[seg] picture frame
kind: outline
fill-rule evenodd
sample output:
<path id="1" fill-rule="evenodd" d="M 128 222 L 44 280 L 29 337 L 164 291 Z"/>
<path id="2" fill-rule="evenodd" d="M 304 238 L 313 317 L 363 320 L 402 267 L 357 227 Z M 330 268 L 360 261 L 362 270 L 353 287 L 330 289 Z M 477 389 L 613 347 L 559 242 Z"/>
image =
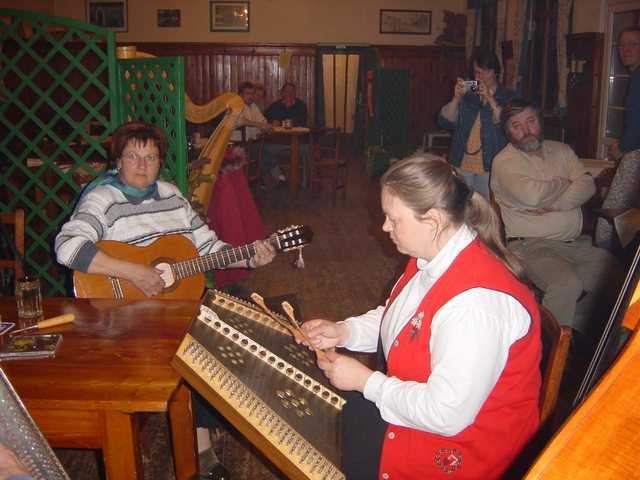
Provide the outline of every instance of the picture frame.
<path id="1" fill-rule="evenodd" d="M 181 27 L 181 9 L 157 9 L 157 27 L 161 28 L 172 27 Z"/>
<path id="2" fill-rule="evenodd" d="M 128 25 L 127 0 L 114 1 L 94 0 L 86 0 L 86 11 L 87 23 L 111 29 L 116 32 L 128 32 Z"/>
<path id="3" fill-rule="evenodd" d="M 413 10 L 391 9 L 380 9 L 380 22 L 379 33 L 384 34 L 431 35 L 431 19 L 432 15 L 430 10 Z"/>
<path id="4" fill-rule="evenodd" d="M 215 32 L 250 32 L 250 1 L 210 1 L 210 31 Z"/>

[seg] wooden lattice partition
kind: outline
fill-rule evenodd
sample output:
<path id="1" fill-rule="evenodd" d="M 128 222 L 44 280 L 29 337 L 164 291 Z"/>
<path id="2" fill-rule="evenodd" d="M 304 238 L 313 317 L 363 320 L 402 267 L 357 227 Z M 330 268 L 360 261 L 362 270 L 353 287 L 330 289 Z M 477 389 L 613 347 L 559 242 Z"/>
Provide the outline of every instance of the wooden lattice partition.
<path id="1" fill-rule="evenodd" d="M 70 215 L 82 186 L 106 168 L 107 153 L 104 143 L 118 118 L 115 84 L 115 48 L 113 32 L 69 19 L 16 10 L 0 9 L 0 180 L 0 211 L 9 211 L 23 207 L 26 212 L 26 269 L 42 277 L 45 295 L 66 294 L 65 277 L 56 263 L 52 250 L 53 239 L 60 226 Z"/>
<path id="2" fill-rule="evenodd" d="M 27 272 L 41 276 L 45 295 L 64 295 L 69 293 L 66 270 L 56 264 L 52 241 L 61 226 L 69 217 L 84 185 L 108 169 L 110 133 L 124 121 L 144 120 L 164 128 L 168 139 L 168 152 L 162 175 L 187 193 L 186 142 L 184 108 L 184 72 L 182 58 L 116 60 L 114 35 L 111 31 L 69 19 L 10 9 L 0 9 L 0 211 L 26 210 L 26 244 L 25 261 Z"/>
<path id="3" fill-rule="evenodd" d="M 117 74 L 119 93 L 118 97 L 121 101 L 120 110 L 123 121 L 143 120 L 162 128 L 166 133 L 168 142 L 167 157 L 163 165 L 162 177 L 175 183 L 183 193 L 187 194 L 187 162 L 183 58 L 179 57 L 155 57 L 126 60 L 117 60 Z"/>

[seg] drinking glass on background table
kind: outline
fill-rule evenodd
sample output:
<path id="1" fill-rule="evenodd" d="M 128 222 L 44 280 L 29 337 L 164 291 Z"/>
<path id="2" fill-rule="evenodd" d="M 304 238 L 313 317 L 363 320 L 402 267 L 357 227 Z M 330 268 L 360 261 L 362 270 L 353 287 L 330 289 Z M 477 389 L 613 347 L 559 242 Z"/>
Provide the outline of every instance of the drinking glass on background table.
<path id="1" fill-rule="evenodd" d="M 17 306 L 18 316 L 21 324 L 18 328 L 24 328 L 35 322 L 43 317 L 43 312 L 41 290 L 39 278 L 26 277 L 21 279 L 16 279 L 15 292 Z"/>
<path id="2" fill-rule="evenodd" d="M 284 119 L 283 122 L 283 127 L 286 129 L 290 129 L 293 127 L 293 123 L 292 119 Z"/>

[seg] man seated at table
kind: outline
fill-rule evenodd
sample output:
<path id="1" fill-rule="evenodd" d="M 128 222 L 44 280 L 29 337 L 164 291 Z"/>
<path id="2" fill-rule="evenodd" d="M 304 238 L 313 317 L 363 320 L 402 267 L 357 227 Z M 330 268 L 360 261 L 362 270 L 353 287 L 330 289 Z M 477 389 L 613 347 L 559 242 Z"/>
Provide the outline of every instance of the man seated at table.
<path id="1" fill-rule="evenodd" d="M 543 139 L 541 113 L 527 101 L 516 99 L 508 103 L 502 110 L 502 120 L 509 143 L 493 160 L 490 184 L 503 218 L 509 248 L 520 257 L 528 277 L 544 294 L 543 303 L 552 313 L 561 325 L 568 325 L 588 336 L 588 340 L 594 341 L 600 326 L 593 317 L 593 308 L 602 305 L 608 288 L 618 277 L 616 261 L 607 251 L 593 246 L 590 236 L 581 235 L 582 221 L 581 207 L 595 192 L 594 179 L 585 172 L 583 165 L 568 145 Z"/>
<path id="2" fill-rule="evenodd" d="M 160 273 L 156 268 L 112 257 L 101 251 L 95 244 L 102 240 L 113 240 L 140 246 L 148 245 L 159 238 L 169 234 L 181 234 L 192 241 L 200 255 L 214 252 L 227 247 L 197 214 L 175 185 L 158 179 L 158 175 L 166 152 L 166 138 L 161 130 L 143 122 L 123 124 L 112 135 L 111 155 L 117 167 L 86 187 L 69 221 L 64 224 L 55 240 L 55 248 L 58 262 L 74 270 L 128 279 L 148 296 L 158 295 L 166 285 Z M 256 248 L 256 253 L 251 259 L 230 264 L 229 268 L 255 268 L 271 262 L 275 255 L 275 249 L 265 241 L 258 241 Z"/>
<path id="3" fill-rule="evenodd" d="M 281 99 L 275 102 L 269 106 L 265 113 L 267 120 L 275 127 L 279 127 L 284 125 L 286 121 L 290 121 L 292 127 L 307 127 L 307 108 L 305 103 L 297 97 L 296 86 L 290 82 L 286 82 L 281 89 Z M 265 183 L 270 184 L 274 180 L 282 182 L 286 180 L 278 165 L 278 159 L 283 156 L 290 154 L 290 145 L 285 145 L 273 144 L 267 143 L 264 148 L 262 170 L 265 174 Z M 307 149 L 303 147 L 300 152 L 303 166 L 304 164 L 304 159 L 307 155 Z M 269 172 L 272 178 L 268 177 Z"/>
<path id="4" fill-rule="evenodd" d="M 255 102 L 255 87 L 250 81 L 243 81 L 238 88 L 238 93 L 244 101 L 245 106 L 236 123 L 236 128 L 245 127 L 245 133 L 244 140 L 255 140 L 263 132 L 267 132 L 271 130 L 271 126 L 260 110 L 258 106 Z M 234 130 L 231 140 L 241 140 L 238 136 L 239 130 Z"/>
<path id="5" fill-rule="evenodd" d="M 291 120 L 294 127 L 307 127 L 307 108 L 305 103 L 297 97 L 297 90 L 295 84 L 287 82 L 281 87 L 281 99 L 276 101 L 269 106 L 265 113 L 266 118 L 274 126 L 282 126 L 285 120 Z"/>

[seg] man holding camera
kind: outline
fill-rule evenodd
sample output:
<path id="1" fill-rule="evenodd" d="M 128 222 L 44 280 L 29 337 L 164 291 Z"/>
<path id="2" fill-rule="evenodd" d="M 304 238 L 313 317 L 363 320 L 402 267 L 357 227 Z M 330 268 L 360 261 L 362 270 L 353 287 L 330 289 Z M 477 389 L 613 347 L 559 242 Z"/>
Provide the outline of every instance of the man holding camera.
<path id="1" fill-rule="evenodd" d="M 450 154 L 450 162 L 461 169 L 469 186 L 489 200 L 489 174 L 494 156 L 507 144 L 500 122 L 501 107 L 514 98 L 515 93 L 498 82 L 498 78 L 501 72 L 501 66 L 494 52 L 482 49 L 476 49 L 469 64 L 474 80 L 468 81 L 458 78 L 455 85 L 453 98 L 441 109 L 438 119 L 438 124 L 442 128 L 454 131 Z"/>

